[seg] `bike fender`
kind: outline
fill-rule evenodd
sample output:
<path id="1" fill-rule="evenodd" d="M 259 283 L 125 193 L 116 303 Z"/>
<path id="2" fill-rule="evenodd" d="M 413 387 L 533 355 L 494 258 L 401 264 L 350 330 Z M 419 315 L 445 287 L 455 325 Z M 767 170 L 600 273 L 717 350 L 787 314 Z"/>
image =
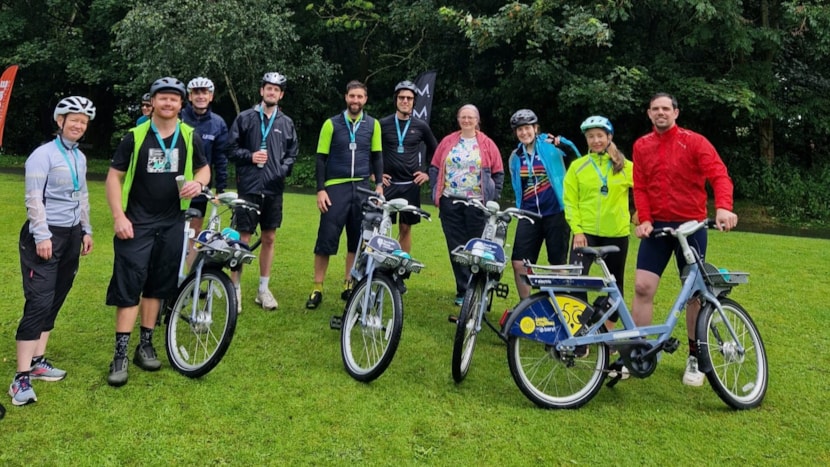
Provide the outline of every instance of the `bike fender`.
<path id="1" fill-rule="evenodd" d="M 509 336 L 515 336 L 554 345 L 559 341 L 566 339 L 570 336 L 556 314 L 553 306 L 546 293 L 540 293 L 532 296 L 541 295 L 545 296 L 548 300 L 535 300 L 530 303 L 520 304 L 512 313 L 505 325 L 505 334 Z"/>

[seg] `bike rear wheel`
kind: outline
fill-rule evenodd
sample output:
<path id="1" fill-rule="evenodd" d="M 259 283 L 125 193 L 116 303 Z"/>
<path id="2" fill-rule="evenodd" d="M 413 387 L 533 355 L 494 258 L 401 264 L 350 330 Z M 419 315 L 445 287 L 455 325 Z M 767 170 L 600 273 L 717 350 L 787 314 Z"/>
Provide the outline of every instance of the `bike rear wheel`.
<path id="1" fill-rule="evenodd" d="M 452 375 L 456 383 L 462 382 L 468 373 L 471 363 L 478 332 L 476 328 L 482 304 L 486 302 L 486 287 L 487 279 L 486 274 L 482 273 L 476 275 L 473 279 L 471 285 L 466 292 L 456 324 L 457 326 L 454 341 L 452 359 Z"/>
<path id="2" fill-rule="evenodd" d="M 508 363 L 514 380 L 524 394 L 539 407 L 550 409 L 574 409 L 580 407 L 592 399 L 598 392 L 606 375 L 605 371 L 608 357 L 608 348 L 603 344 L 592 344 L 587 346 L 587 353 L 583 358 L 557 351 L 554 345 L 512 334 L 508 337 Z M 569 326 L 559 320 L 547 294 L 540 293 L 526 299 L 514 310 L 515 316 L 521 316 L 530 308 L 533 314 L 522 317 L 520 323 L 523 328 L 533 328 L 535 322 L 552 323 L 551 326 Z M 572 297 L 561 295 L 557 299 L 579 300 Z M 580 301 L 584 307 L 588 305 Z"/>
<path id="3" fill-rule="evenodd" d="M 706 304 L 698 317 L 696 329 L 698 340 L 698 355 L 700 366 L 705 372 L 712 388 L 724 402 L 732 408 L 741 410 L 757 407 L 764 398 L 768 383 L 768 370 L 765 349 L 759 332 L 749 315 L 737 302 L 729 299 L 721 299 L 721 304 L 726 319 L 735 332 L 738 341 L 734 340 L 718 310 L 711 304 Z M 745 350 L 742 354 L 738 349 L 738 344 Z"/>
<path id="4" fill-rule="evenodd" d="M 365 277 L 356 285 L 347 303 L 341 329 L 341 354 L 346 371 L 357 381 L 369 382 L 379 377 L 387 368 L 391 362 L 397 349 L 401 337 L 403 322 L 403 306 L 400 292 L 390 277 L 383 274 L 374 273 L 370 284 Z M 368 294 L 368 304 L 364 322 L 362 319 L 363 303 Z"/>
<path id="5" fill-rule="evenodd" d="M 166 349 L 169 361 L 174 369 L 183 375 L 194 378 L 207 374 L 219 363 L 225 354 L 232 340 L 237 320 L 237 306 L 235 290 L 230 278 L 221 270 L 207 269 L 202 271 L 201 278 L 197 285 L 195 275 L 189 276 L 181 286 L 177 296 L 172 304 L 166 334 Z M 194 289 L 198 286 L 198 292 L 196 315 L 192 316 Z"/>

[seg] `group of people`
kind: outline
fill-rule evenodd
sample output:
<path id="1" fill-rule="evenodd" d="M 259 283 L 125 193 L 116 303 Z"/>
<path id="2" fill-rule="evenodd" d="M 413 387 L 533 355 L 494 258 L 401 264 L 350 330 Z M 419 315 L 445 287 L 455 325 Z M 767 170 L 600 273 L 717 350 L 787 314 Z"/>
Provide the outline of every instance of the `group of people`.
<path id="1" fill-rule="evenodd" d="M 260 213 L 241 212 L 237 227 L 244 242 L 259 226 L 261 230 L 260 277 L 255 302 L 270 311 L 279 306 L 269 286 L 277 230 L 282 222 L 284 184 L 298 155 L 298 137 L 292 120 L 279 109 L 288 80 L 281 73 L 269 72 L 261 78 L 260 103 L 238 115 L 230 128 L 210 108 L 215 90 L 213 81 L 199 76 L 186 85 L 172 77 L 157 79 L 143 98 L 144 120 L 126 133 L 116 150 L 104 185 L 113 220 L 113 270 L 105 301 L 116 308 L 115 350 L 106 381 L 117 387 L 128 382 L 128 348 L 135 321 L 140 316 L 139 340 L 132 361 L 141 369 L 152 372 L 162 367 L 151 341 L 161 302 L 175 293 L 185 209 L 195 207 L 203 214 L 190 225 L 195 231 L 201 229 L 206 208 L 205 188 L 226 189 L 228 161 L 236 165 L 236 187 L 242 198 L 260 205 Z M 591 116 L 580 125 L 590 151 L 583 158 L 568 140 L 539 132 L 538 117 L 528 109 L 519 110 L 509 119 L 519 143 L 507 159 L 517 207 L 540 215 L 536 222 L 518 221 L 511 260 L 520 298 L 531 292 L 521 278 L 523 260 L 537 261 L 544 241 L 550 264 L 565 264 L 570 248 L 616 244 L 621 250 L 606 259 L 622 290 L 631 218 L 628 191 L 634 189 L 636 235 L 642 239 L 638 253 L 633 312 L 637 325 L 650 324 L 656 287 L 671 256 L 679 252 L 672 238 L 650 239 L 651 230 L 706 217 L 707 180 L 715 190 L 716 221 L 724 231 L 735 227 L 738 218 L 732 211 L 732 183 L 717 152 L 703 136 L 675 125 L 679 110 L 673 96 L 660 93 L 652 98 L 647 112 L 654 130 L 636 141 L 633 151 L 634 165 L 613 144 L 614 127 L 606 117 Z M 316 157 L 317 205 L 320 215 L 314 251 L 314 279 L 305 308 L 317 309 L 323 300 L 323 284 L 331 255 L 337 254 L 340 235 L 346 229 L 347 247 L 342 299 L 347 300 L 353 286 L 350 273 L 359 241 L 363 199 L 357 188 L 374 186 L 375 192 L 420 205 L 421 186 L 429 182 L 433 201 L 438 208 L 448 251 L 481 234 L 486 219 L 480 211 L 452 203 L 451 197 L 479 198 L 483 202 L 500 199 L 505 177 L 501 154 L 493 141 L 481 131 L 479 110 L 466 104 L 457 111 L 458 129 L 438 142 L 426 122 L 412 116 L 418 89 L 410 80 L 398 83 L 392 95 L 396 112 L 377 120 L 363 111 L 369 95 L 365 84 L 353 80 L 346 85 L 346 110 L 326 120 L 320 131 Z M 86 179 L 86 158 L 77 146 L 97 111 L 89 99 L 74 95 L 59 101 L 53 116 L 58 128 L 55 139 L 37 148 L 27 160 L 25 176 L 27 219 L 20 231 L 20 258 L 25 305 L 17 333 L 17 371 L 8 392 L 15 406 L 37 401 L 31 380 L 59 381 L 67 375 L 46 359 L 46 347 L 58 313 L 71 288 L 81 257 L 93 250 Z M 699 305 L 688 303 L 689 356 L 683 383 L 701 386 L 704 376 L 697 371 L 693 323 Z M 399 239 L 403 250 L 412 251 L 412 228 L 421 218 L 404 214 L 400 216 Z M 451 262 L 455 279 L 455 304 L 461 303 L 469 281 L 469 272 Z M 705 229 L 688 240 L 704 256 L 706 248 Z M 557 145 L 571 146 L 576 157 L 566 170 L 566 155 Z M 233 277 L 241 308 L 240 276 Z"/>

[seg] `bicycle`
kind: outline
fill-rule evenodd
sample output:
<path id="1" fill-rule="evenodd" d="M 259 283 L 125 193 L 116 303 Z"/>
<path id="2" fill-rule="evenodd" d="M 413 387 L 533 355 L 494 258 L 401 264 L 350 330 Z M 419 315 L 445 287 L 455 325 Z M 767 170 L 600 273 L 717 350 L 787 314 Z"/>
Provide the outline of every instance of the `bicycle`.
<path id="1" fill-rule="evenodd" d="M 258 212 L 259 206 L 254 203 L 249 202 L 247 207 L 240 206 L 240 208 L 231 210 L 230 226 L 236 231 L 239 220 L 239 216 L 245 214 L 245 211 L 250 209 L 251 206 L 255 206 L 254 210 Z M 261 232 L 258 225 L 254 225 L 253 230 L 250 234 L 250 237 L 247 243 L 250 251 L 253 252 L 257 250 L 261 244 Z"/>
<path id="2" fill-rule="evenodd" d="M 452 372 L 454 380 L 458 383 L 462 382 L 466 376 L 471 365 L 474 347 L 483 322 L 503 340 L 502 333 L 493 326 L 486 317 L 491 308 L 494 294 L 501 298 L 507 298 L 509 294 L 508 285 L 500 282 L 507 260 L 504 249 L 508 225 L 512 218 L 532 220 L 540 216 L 511 206 L 502 211 L 497 201 L 490 201 L 484 204 L 478 199 L 455 199 L 452 203 L 460 203 L 483 211 L 489 216 L 481 237 L 470 239 L 464 246 L 460 245 L 451 252 L 453 262 L 470 267 L 471 279 L 464 297 L 458 317 L 450 316 L 448 321 L 456 323 L 452 360 Z"/>
<path id="3" fill-rule="evenodd" d="M 172 367 L 181 374 L 193 378 L 201 377 L 209 372 L 221 361 L 232 340 L 237 320 L 237 299 L 233 283 L 224 269 L 236 270 L 244 264 L 250 264 L 255 257 L 244 243 L 240 242 L 238 232 L 231 228 L 221 228 L 222 215 L 234 208 L 257 210 L 258 206 L 237 198 L 237 193 L 227 192 L 215 195 L 208 189 L 202 195 L 208 197 L 210 209 L 207 226 L 195 239 L 188 223 L 194 217 L 200 215 L 199 211 L 191 208 L 186 211 L 184 225 L 185 232 L 177 281 L 179 286 L 175 299 L 165 300 L 159 320 L 166 324 L 166 352 Z M 197 254 L 187 274 L 186 258 L 190 241 Z"/>
<path id="4" fill-rule="evenodd" d="M 364 188 L 357 189 L 370 196 L 363 205 L 362 236 L 351 273 L 355 286 L 348 299 L 342 316 L 333 316 L 330 321 L 330 328 L 341 330 L 341 354 L 345 369 L 350 376 L 361 382 L 369 382 L 381 376 L 391 362 L 399 344 L 403 323 L 403 306 L 402 295 L 405 290 L 404 282 L 413 272 L 418 273 L 424 266 L 401 249 L 399 242 L 389 236 L 392 226 L 391 213 L 410 212 L 429 220 L 431 215 L 403 199 L 386 200 L 383 196 Z"/>
<path id="5" fill-rule="evenodd" d="M 696 324 L 697 356 L 700 370 L 705 373 L 714 391 L 730 407 L 741 410 L 757 407 L 764 398 L 768 383 L 767 359 L 760 333 L 748 313 L 736 301 L 726 298 L 735 286 L 748 282 L 748 273 L 723 271 L 701 259 L 697 251 L 688 244 L 687 237 L 701 229 L 715 226 L 711 221 L 689 221 L 676 228 L 656 229 L 652 236 L 672 235 L 677 238 L 687 264 L 681 273 L 682 287 L 664 323 L 645 326 L 635 324 L 618 288 L 603 259 L 606 254 L 618 251 L 616 246 L 578 248 L 602 268 L 603 277 L 581 276 L 581 264 L 547 267 L 529 264 L 528 283 L 539 291 L 519 303 L 504 326 L 508 341 L 508 363 L 514 380 L 526 397 L 542 408 L 571 409 L 581 407 L 597 394 L 609 371 L 617 372 L 607 386 L 614 386 L 621 378 L 623 364 L 634 377 L 645 378 L 654 372 L 662 352 L 674 353 L 680 342 L 671 335 L 689 299 L 698 298 L 702 304 Z M 605 293 L 591 305 L 566 293 L 575 291 Z M 606 330 L 604 322 L 617 312 L 623 329 Z M 618 350 L 620 358 L 609 366 L 608 361 L 610 349 Z M 534 273 L 534 269 L 547 271 L 541 274 Z"/>

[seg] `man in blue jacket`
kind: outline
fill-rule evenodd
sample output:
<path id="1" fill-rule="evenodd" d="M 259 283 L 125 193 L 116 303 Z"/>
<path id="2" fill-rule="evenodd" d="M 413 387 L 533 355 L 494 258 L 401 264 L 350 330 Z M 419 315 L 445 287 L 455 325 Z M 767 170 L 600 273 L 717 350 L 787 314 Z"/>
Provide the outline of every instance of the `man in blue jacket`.
<path id="1" fill-rule="evenodd" d="M 286 178 L 290 173 L 298 153 L 298 139 L 292 119 L 280 111 L 278 104 L 283 96 L 287 82 L 286 77 L 276 72 L 268 72 L 263 76 L 260 89 L 261 103 L 239 114 L 230 129 L 229 146 L 229 158 L 236 164 L 236 178 L 238 193 L 242 199 L 260 205 L 260 214 L 245 210 L 236 213 L 239 220 L 237 226 L 242 241 L 248 242 L 257 225 L 261 228 L 260 276 L 258 292 L 255 301 L 266 310 L 276 310 L 279 304 L 269 288 L 270 271 L 273 261 L 276 229 L 280 227 L 283 213 L 283 196 Z M 240 297 L 240 273 L 233 273 L 239 299 Z"/>

